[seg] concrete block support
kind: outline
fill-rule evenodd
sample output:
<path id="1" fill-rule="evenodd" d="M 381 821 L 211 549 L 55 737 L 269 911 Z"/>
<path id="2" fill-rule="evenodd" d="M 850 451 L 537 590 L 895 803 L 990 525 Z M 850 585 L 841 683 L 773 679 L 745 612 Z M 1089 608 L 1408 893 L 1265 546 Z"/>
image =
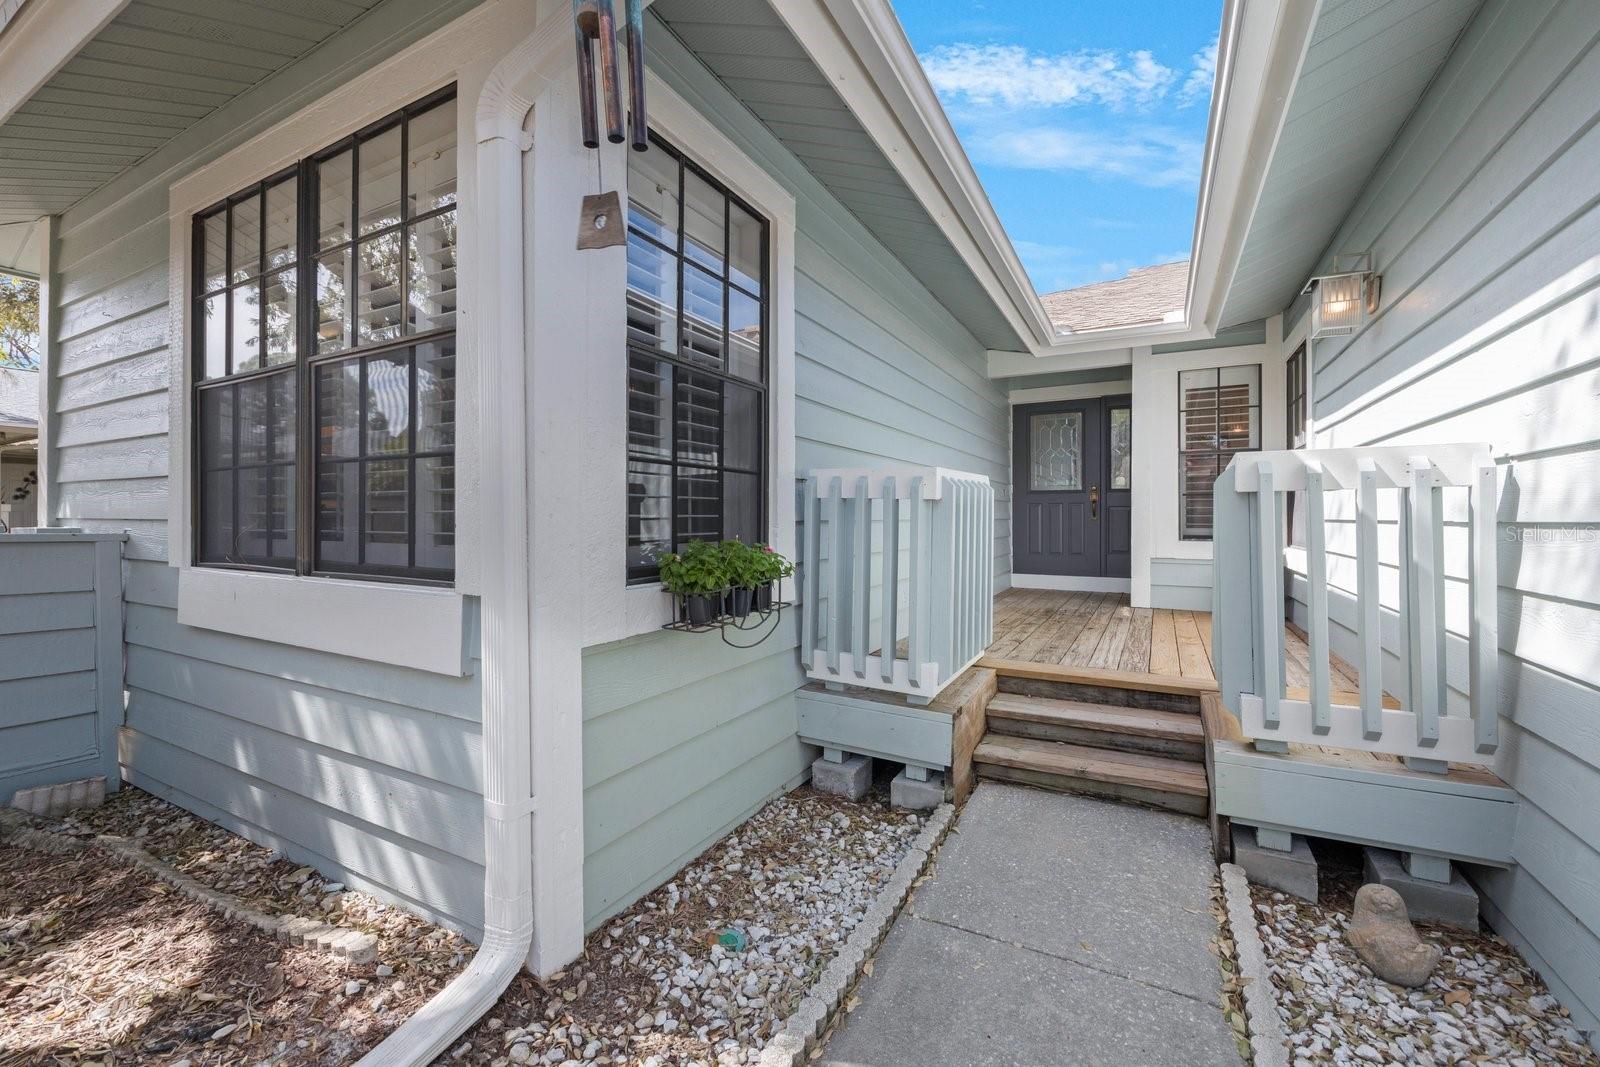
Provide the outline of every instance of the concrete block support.
<path id="1" fill-rule="evenodd" d="M 917 811 L 931 811 L 945 801 L 945 777 L 943 773 L 923 771 L 926 780 L 919 780 L 912 775 L 909 766 L 892 780 L 890 790 L 891 806 Z"/>
<path id="2" fill-rule="evenodd" d="M 812 763 L 812 784 L 818 791 L 859 800 L 867 793 L 872 781 L 872 759 L 864 756 L 852 756 L 839 762 L 829 761 L 825 755 Z"/>
<path id="3" fill-rule="evenodd" d="M 1405 901 L 1409 917 L 1415 921 L 1438 923 L 1476 931 L 1479 924 L 1479 898 L 1475 889 L 1452 866 L 1449 881 L 1445 882 L 1420 877 L 1408 872 L 1400 854 L 1389 850 L 1369 847 L 1365 850 L 1364 875 L 1366 882 L 1375 882 L 1394 889 Z"/>
<path id="4" fill-rule="evenodd" d="M 1244 870 L 1250 882 L 1287 893 L 1315 903 L 1318 898 L 1318 869 L 1317 862 L 1305 838 L 1295 834 L 1291 838 L 1291 848 L 1287 851 L 1258 844 L 1256 828 L 1235 824 L 1233 828 L 1234 862 Z"/>

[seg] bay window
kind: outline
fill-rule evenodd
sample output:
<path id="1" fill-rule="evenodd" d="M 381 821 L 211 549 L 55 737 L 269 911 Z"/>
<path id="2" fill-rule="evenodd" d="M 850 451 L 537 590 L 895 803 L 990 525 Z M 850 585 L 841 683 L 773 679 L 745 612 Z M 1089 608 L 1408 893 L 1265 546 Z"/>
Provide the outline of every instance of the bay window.
<path id="1" fill-rule="evenodd" d="M 453 88 L 416 102 L 194 216 L 193 397 L 196 497 L 194 559 L 197 564 L 313 574 L 450 582 L 455 568 L 456 234 L 456 102 Z"/>

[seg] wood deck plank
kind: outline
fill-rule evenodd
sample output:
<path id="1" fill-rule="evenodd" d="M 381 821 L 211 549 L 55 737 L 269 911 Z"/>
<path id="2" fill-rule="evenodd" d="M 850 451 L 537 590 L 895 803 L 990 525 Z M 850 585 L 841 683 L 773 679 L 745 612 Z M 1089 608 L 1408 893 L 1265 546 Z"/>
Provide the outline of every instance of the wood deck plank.
<path id="1" fill-rule="evenodd" d="M 1153 613 L 1151 648 L 1148 671 L 1153 674 L 1181 676 L 1173 611 L 1169 609 L 1155 609 Z"/>
<path id="2" fill-rule="evenodd" d="M 1098 668 L 1114 669 L 1118 667 L 1127 642 L 1133 617 L 1133 609 L 1125 602 L 1113 602 L 1110 621 L 1086 665 Z"/>
<path id="3" fill-rule="evenodd" d="M 1074 666 L 1089 666 L 1095 650 L 1109 625 L 1119 594 L 1102 593 L 1095 595 L 1095 600 L 1076 638 L 1056 662 Z"/>
<path id="4" fill-rule="evenodd" d="M 1144 672 L 1148 671 L 1150 666 L 1151 638 L 1153 619 L 1152 609 L 1144 608 L 1134 608 L 1127 638 L 1118 664 L 1110 665 L 1120 670 Z"/>
<path id="5" fill-rule="evenodd" d="M 1214 678 L 1210 660 L 1205 651 L 1192 611 L 1174 611 L 1173 615 L 1180 670 L 1184 677 L 1203 678 Z"/>

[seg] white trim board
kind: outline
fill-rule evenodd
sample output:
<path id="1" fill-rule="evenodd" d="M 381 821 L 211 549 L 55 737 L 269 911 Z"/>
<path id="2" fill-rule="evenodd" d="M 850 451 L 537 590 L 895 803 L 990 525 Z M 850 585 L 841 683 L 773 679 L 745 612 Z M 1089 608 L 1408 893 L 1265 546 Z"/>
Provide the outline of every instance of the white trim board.
<path id="1" fill-rule="evenodd" d="M 456 487 L 457 556 L 455 589 L 288 575 L 262 575 L 192 565 L 190 406 L 193 361 L 188 317 L 192 271 L 191 219 L 194 213 L 453 81 L 457 86 L 460 306 L 462 323 L 471 323 L 479 280 L 489 274 L 477 212 L 476 167 L 477 140 L 472 105 L 493 62 L 523 36 L 534 15 L 529 0 L 494 0 L 455 20 L 226 153 L 177 179 L 169 188 L 168 564 L 180 570 L 178 616 L 183 623 L 280 643 L 338 651 L 368 659 L 457 675 L 465 673 L 463 595 L 479 591 L 479 354 L 466 324 L 458 332 Z M 373 619 L 402 617 L 401 604 L 408 619 L 375 645 L 336 634 L 370 627 Z M 333 637 L 280 607 L 289 603 L 313 605 Z"/>
<path id="2" fill-rule="evenodd" d="M 1012 577 L 1012 588 L 1028 589 L 1128 593 L 1131 589 L 1132 578 L 1114 577 L 1028 574 L 1013 572 Z"/>
<path id="3" fill-rule="evenodd" d="M 583 646 L 597 645 L 656 631 L 671 618 L 671 599 L 658 584 L 626 585 L 626 342 L 622 300 L 626 285 L 624 247 L 587 253 L 601 270 L 614 271 L 614 284 L 596 284 L 574 297 L 561 329 L 583 334 L 596 356 L 591 362 L 585 387 L 588 434 L 572 498 L 583 501 L 582 522 L 586 536 Z M 795 468 L 796 209 L 794 195 L 652 71 L 647 72 L 651 127 L 676 149 L 718 179 L 768 219 L 770 247 L 767 514 L 767 542 L 792 560 L 796 551 Z M 572 403 L 571 395 L 534 390 L 530 414 L 535 423 L 554 415 L 554 408 Z M 626 175 L 625 150 L 619 145 L 603 158 L 606 174 Z M 589 170 L 576 176 L 578 183 L 593 181 L 592 161 Z M 617 182 L 625 199 L 625 180 Z"/>

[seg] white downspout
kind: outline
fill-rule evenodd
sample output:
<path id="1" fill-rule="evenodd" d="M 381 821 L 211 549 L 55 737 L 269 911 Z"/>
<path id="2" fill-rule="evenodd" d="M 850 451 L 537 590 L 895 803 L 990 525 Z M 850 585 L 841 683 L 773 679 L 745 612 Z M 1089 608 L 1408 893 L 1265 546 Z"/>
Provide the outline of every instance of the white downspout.
<path id="1" fill-rule="evenodd" d="M 528 449 L 524 308 L 524 251 L 523 154 L 532 144 L 523 129 L 533 103 L 510 86 L 551 57 L 557 40 L 571 41 L 569 16 L 545 19 L 536 33 L 498 64 L 485 85 L 477 113 L 477 179 L 474 237 L 484 244 L 483 270 L 470 279 L 476 297 L 469 320 L 474 357 L 480 361 L 482 528 L 482 747 L 484 763 L 484 938 L 469 967 L 359 1062 L 360 1067 L 420 1067 L 434 1060 L 491 1007 L 528 961 L 534 941 L 531 636 Z"/>

